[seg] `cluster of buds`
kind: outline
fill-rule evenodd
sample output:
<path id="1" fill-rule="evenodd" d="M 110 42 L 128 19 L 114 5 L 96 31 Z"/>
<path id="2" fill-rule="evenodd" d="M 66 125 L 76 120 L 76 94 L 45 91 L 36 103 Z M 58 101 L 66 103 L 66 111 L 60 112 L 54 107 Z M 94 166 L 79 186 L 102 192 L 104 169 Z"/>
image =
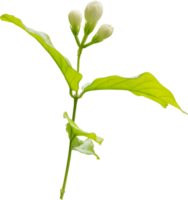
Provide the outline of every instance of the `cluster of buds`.
<path id="1" fill-rule="evenodd" d="M 89 35 L 94 29 L 97 23 L 101 17 L 103 13 L 103 7 L 101 3 L 97 1 L 92 1 L 86 6 L 85 11 L 85 18 L 86 22 L 85 24 L 84 31 L 85 35 Z M 72 10 L 69 14 L 68 16 L 71 27 L 71 30 L 74 35 L 77 36 L 80 30 L 82 19 L 82 14 L 77 10 Z M 113 28 L 109 25 L 107 24 L 105 24 L 101 26 L 98 31 L 93 37 L 91 42 L 92 44 L 100 42 L 107 38 L 111 36 L 113 32 Z"/>

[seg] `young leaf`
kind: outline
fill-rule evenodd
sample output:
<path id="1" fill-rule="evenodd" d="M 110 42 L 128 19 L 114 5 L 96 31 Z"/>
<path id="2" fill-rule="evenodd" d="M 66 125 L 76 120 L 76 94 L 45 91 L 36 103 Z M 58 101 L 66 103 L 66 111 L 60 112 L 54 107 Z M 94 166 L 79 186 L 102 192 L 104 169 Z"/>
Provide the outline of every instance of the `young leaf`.
<path id="1" fill-rule="evenodd" d="M 20 19 L 17 18 L 12 15 L 5 14 L 1 16 L 0 17 L 1 20 L 13 23 L 18 26 L 24 30 L 29 34 L 35 38 L 46 50 L 51 56 L 54 60 L 60 69 L 64 76 L 71 90 L 77 91 L 78 89 L 78 85 L 81 79 L 82 79 L 82 75 L 73 69 L 68 59 L 60 54 L 54 47 L 48 35 L 42 32 L 39 32 L 25 26 Z"/>
<path id="2" fill-rule="evenodd" d="M 179 109 L 184 113 L 187 114 L 187 113 L 183 111 L 177 103 L 173 95 L 169 90 L 159 83 L 159 82 L 151 73 L 145 72 L 147 73 L 140 74 L 139 76 L 131 78 L 126 78 L 118 76 L 113 76 L 102 78 L 95 79 L 92 83 L 83 87 L 83 90 L 82 95 L 86 92 L 90 91 L 99 90 L 125 90 L 129 91 L 138 96 L 143 96 L 159 103 L 162 107 L 166 108 L 168 104 L 170 104 L 175 107 Z"/>
<path id="3" fill-rule="evenodd" d="M 98 155 L 95 153 L 94 149 L 94 145 L 91 139 L 88 138 L 84 141 L 80 140 L 79 138 L 75 136 L 72 141 L 71 145 L 71 149 L 74 150 L 79 151 L 81 153 L 88 155 L 94 155 L 98 158 L 96 159 L 100 159 Z M 66 130 L 69 136 L 69 139 L 73 139 L 71 138 L 75 135 L 74 134 L 70 125 L 66 127 Z"/>
<path id="4" fill-rule="evenodd" d="M 96 135 L 95 133 L 88 133 L 80 129 L 69 117 L 66 111 L 63 116 L 64 116 L 65 119 L 66 117 L 69 123 L 67 123 L 67 127 L 66 129 L 69 134 L 69 138 L 71 139 L 73 135 L 80 136 L 84 136 L 89 138 L 100 144 L 102 143 L 104 139 L 97 136 Z"/>

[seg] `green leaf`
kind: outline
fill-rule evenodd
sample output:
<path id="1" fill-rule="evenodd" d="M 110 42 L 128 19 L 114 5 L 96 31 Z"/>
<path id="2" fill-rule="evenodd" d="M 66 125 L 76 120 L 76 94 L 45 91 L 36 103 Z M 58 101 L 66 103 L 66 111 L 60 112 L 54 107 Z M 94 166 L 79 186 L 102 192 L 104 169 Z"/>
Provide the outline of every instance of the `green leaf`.
<path id="1" fill-rule="evenodd" d="M 101 162 L 101 157 L 95 149 L 95 144 L 99 146 L 99 148 L 102 148 L 102 145 L 105 141 L 105 137 L 98 134 L 93 130 L 91 131 L 86 130 L 79 125 L 78 123 L 73 121 L 70 116 L 68 112 L 68 110 L 64 109 L 62 115 L 63 120 L 66 121 L 64 125 L 65 129 L 65 132 L 68 136 L 69 143 L 71 140 L 71 146 L 72 152 L 75 152 L 80 154 L 86 157 L 93 157 L 95 158 L 97 162 Z"/>
<path id="2" fill-rule="evenodd" d="M 157 102 L 158 103 L 163 107 L 165 108 L 170 104 L 175 107 L 179 109 L 184 113 L 187 114 L 187 113 L 183 111 L 177 103 L 173 95 L 169 90 L 159 83 L 159 81 L 150 73 L 146 72 L 136 77 L 130 78 L 126 78 L 118 76 L 113 76 L 102 78 L 95 79 L 91 84 L 83 86 L 83 91 L 81 95 L 82 96 L 85 92 L 97 90 L 125 90 L 129 91 L 138 96 L 143 96 Z"/>
<path id="3" fill-rule="evenodd" d="M 73 121 L 70 116 L 67 109 L 64 109 L 62 115 L 63 120 L 65 121 L 65 120 L 69 122 L 72 130 L 72 134 L 84 139 L 85 138 L 89 138 L 97 145 L 101 148 L 102 148 L 102 144 L 104 143 L 105 139 L 105 137 L 101 135 L 96 133 L 97 132 L 93 130 L 89 131 L 81 127 L 78 123 Z M 73 136 L 72 135 L 69 139 L 69 140 L 72 139 Z"/>
<path id="4" fill-rule="evenodd" d="M 93 141 L 89 138 L 81 138 L 74 135 L 74 137 L 72 139 L 71 148 L 72 152 L 74 152 L 86 157 L 94 157 L 96 160 L 96 162 L 101 162 L 101 157 L 95 149 L 95 145 Z M 69 139 L 71 134 L 72 136 L 71 130 L 71 126 L 69 122 L 65 122 L 64 126 L 65 128 L 65 132 L 68 136 Z M 69 140 L 70 142 L 70 139 Z"/>
<path id="5" fill-rule="evenodd" d="M 79 87 L 78 85 L 81 79 L 82 79 L 82 75 L 72 68 L 72 67 L 68 59 L 61 55 L 54 47 L 48 35 L 42 32 L 39 32 L 25 26 L 20 19 L 17 18 L 12 15 L 5 14 L 0 17 L 1 20 L 13 23 L 18 26 L 24 30 L 29 34 L 35 38 L 46 50 L 51 56 L 54 60 L 60 69 L 64 76 L 71 90 L 77 91 Z"/>

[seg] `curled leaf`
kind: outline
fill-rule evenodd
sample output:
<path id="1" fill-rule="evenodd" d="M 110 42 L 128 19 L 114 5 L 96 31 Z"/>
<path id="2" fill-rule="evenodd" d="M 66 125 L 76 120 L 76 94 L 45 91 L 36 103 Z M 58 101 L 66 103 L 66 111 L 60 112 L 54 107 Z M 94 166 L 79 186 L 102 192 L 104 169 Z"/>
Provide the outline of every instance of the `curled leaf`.
<path id="1" fill-rule="evenodd" d="M 65 119 L 66 117 L 69 123 L 67 123 L 67 127 L 66 129 L 68 133 L 69 131 L 69 138 L 71 139 L 74 135 L 77 136 L 84 136 L 91 139 L 100 144 L 102 143 L 104 139 L 100 137 L 99 137 L 94 133 L 89 133 L 84 131 L 77 126 L 69 117 L 66 111 L 63 116 L 64 116 Z"/>
<path id="2" fill-rule="evenodd" d="M 72 140 L 71 144 L 71 148 L 72 152 L 74 152 L 86 157 L 94 157 L 96 160 L 96 162 L 101 162 L 101 157 L 95 149 L 95 145 L 93 141 L 89 138 L 81 138 L 74 135 L 75 136 L 71 138 Z M 65 122 L 64 127 L 65 127 L 65 131 L 68 136 L 72 135 L 71 130 L 71 124 L 70 126 L 69 122 Z"/>

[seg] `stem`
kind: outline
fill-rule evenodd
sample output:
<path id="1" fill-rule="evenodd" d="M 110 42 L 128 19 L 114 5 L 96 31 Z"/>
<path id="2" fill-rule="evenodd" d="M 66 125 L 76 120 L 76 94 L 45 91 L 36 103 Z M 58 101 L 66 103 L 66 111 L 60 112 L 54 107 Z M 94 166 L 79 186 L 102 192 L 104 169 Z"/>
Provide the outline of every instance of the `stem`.
<path id="1" fill-rule="evenodd" d="M 60 199 L 64 199 L 63 198 L 65 191 L 66 183 L 69 169 L 71 157 L 71 146 L 72 140 L 70 140 L 69 147 L 68 155 L 66 169 L 64 179 L 63 185 L 61 190 L 60 191 Z"/>
<path id="2" fill-rule="evenodd" d="M 79 47 L 81 42 L 80 41 L 80 35 L 76 35 L 74 38 L 74 41 L 77 47 Z"/>
<path id="3" fill-rule="evenodd" d="M 83 46 L 85 43 L 88 37 L 88 36 L 89 35 L 85 34 L 82 40 L 81 44 L 81 48 L 83 48 Z"/>
<path id="4" fill-rule="evenodd" d="M 78 51 L 78 55 L 77 64 L 77 72 L 79 72 L 80 60 L 80 58 L 82 51 L 79 47 Z"/>
<path id="5" fill-rule="evenodd" d="M 71 158 L 71 154 L 72 150 L 71 145 L 72 147 L 72 142 L 75 137 L 74 136 L 70 139 L 68 155 L 67 159 L 67 163 L 65 173 L 62 189 L 60 191 L 60 199 L 64 199 L 63 198 L 65 191 L 66 184 L 68 175 L 69 169 Z M 80 58 L 83 48 L 83 47 L 87 39 L 88 35 L 84 35 L 83 39 L 82 40 L 81 44 L 78 43 L 79 40 L 78 37 L 75 36 L 75 38 L 79 47 L 78 52 L 77 69 L 78 73 L 79 71 Z M 76 93 L 76 97 L 74 97 L 74 104 L 73 108 L 72 121 L 75 121 L 76 111 L 78 99 L 77 97 L 78 91 Z M 72 93 L 71 89 L 70 91 L 70 95 Z"/>
<path id="6" fill-rule="evenodd" d="M 88 48 L 92 47 L 93 42 L 90 41 L 86 43 L 85 42 L 84 49 L 88 49 Z"/>

